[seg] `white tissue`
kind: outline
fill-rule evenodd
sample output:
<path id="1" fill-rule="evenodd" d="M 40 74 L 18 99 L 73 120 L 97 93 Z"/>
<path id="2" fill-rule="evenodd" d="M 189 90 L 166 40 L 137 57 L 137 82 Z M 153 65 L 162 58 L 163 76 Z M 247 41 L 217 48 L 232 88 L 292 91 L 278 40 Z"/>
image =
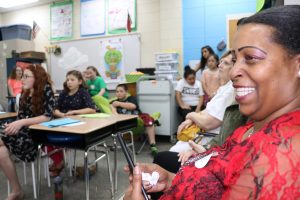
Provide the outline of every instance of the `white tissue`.
<path id="1" fill-rule="evenodd" d="M 148 181 L 152 186 L 156 185 L 159 179 L 159 173 L 155 171 L 153 172 L 152 172 L 151 176 L 150 173 L 146 173 L 142 172 L 142 180 L 144 181 Z"/>

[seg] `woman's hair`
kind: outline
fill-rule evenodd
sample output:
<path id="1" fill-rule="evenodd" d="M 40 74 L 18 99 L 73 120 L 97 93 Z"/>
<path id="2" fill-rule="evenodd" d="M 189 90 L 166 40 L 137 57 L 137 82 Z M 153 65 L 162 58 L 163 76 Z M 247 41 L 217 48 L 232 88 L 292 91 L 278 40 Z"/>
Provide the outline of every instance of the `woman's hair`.
<path id="1" fill-rule="evenodd" d="M 184 69 L 184 77 L 186 80 L 189 75 L 194 75 L 195 77 L 196 73 L 189 65 L 186 65 Z"/>
<path id="2" fill-rule="evenodd" d="M 86 82 L 84 80 L 81 72 L 77 70 L 72 70 L 68 72 L 67 71 L 66 77 L 70 75 L 72 75 L 76 77 L 80 82 L 81 79 L 82 83 L 79 87 L 82 88 L 87 88 Z M 67 93 L 68 92 L 70 91 L 68 87 L 67 86 L 67 79 L 63 84 L 64 89 Z"/>
<path id="3" fill-rule="evenodd" d="M 29 66 L 25 67 L 25 69 L 30 70 L 33 74 L 35 80 L 33 86 L 33 92 L 31 102 L 32 110 L 33 114 L 37 116 L 42 114 L 43 112 L 44 114 L 44 102 L 48 100 L 46 99 L 44 94 L 45 90 L 46 83 L 47 84 L 52 88 L 51 85 L 52 81 L 50 77 L 43 67 L 39 64 L 30 64 Z M 23 110 L 25 109 L 27 101 L 27 99 L 30 93 L 29 89 L 25 90 L 24 89 L 20 100 L 20 109 Z"/>
<path id="4" fill-rule="evenodd" d="M 202 52 L 203 49 L 207 49 L 210 54 L 215 54 L 212 48 L 208 45 L 204 46 L 201 48 L 201 53 L 200 64 L 200 68 L 198 68 L 202 71 L 204 70 L 207 62 L 207 59 L 203 57 Z"/>
<path id="5" fill-rule="evenodd" d="M 10 75 L 9 74 L 9 79 L 16 79 L 16 71 L 18 67 L 16 66 L 15 66 L 12 71 Z M 20 68 L 20 67 L 19 66 L 19 68 Z M 21 69 L 22 69 L 22 68 L 21 67 Z"/>
<path id="6" fill-rule="evenodd" d="M 219 56 L 215 54 L 209 54 L 211 55 L 207 58 L 211 57 L 215 57 L 214 58 L 216 61 L 218 66 L 219 62 Z"/>
<path id="7" fill-rule="evenodd" d="M 271 39 L 276 43 L 287 49 L 290 55 L 295 55 L 300 53 L 300 35 L 299 37 L 300 31 L 300 5 L 287 5 L 283 6 L 273 7 L 269 9 L 264 10 L 249 17 L 243 19 L 237 23 L 241 26 L 247 24 L 253 23 L 267 25 L 273 27 L 274 31 Z"/>
<path id="8" fill-rule="evenodd" d="M 96 74 L 97 76 L 101 76 L 99 72 L 96 67 L 92 66 L 88 66 L 87 69 L 88 70 L 89 69 L 93 70 Z"/>
<path id="9" fill-rule="evenodd" d="M 124 89 L 126 91 L 128 91 L 128 88 L 126 84 L 118 84 L 116 88 L 120 87 Z"/>
<path id="10" fill-rule="evenodd" d="M 221 57 L 220 60 L 223 59 L 223 58 L 228 56 L 232 54 L 232 49 L 227 50 Z"/>

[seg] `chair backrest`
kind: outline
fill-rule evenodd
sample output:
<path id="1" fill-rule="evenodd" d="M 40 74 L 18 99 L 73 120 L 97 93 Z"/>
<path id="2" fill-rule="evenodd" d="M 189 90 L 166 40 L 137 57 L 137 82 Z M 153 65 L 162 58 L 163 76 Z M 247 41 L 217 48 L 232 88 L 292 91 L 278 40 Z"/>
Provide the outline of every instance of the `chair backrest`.
<path id="1" fill-rule="evenodd" d="M 18 94 L 17 93 L 16 98 L 15 110 L 17 113 L 19 109 L 19 105 L 21 94 L 22 93 Z"/>
<path id="2" fill-rule="evenodd" d="M 218 145 L 218 146 L 223 144 L 228 136 L 230 136 L 234 131 L 234 130 L 243 125 L 247 122 L 248 118 L 248 117 L 242 115 L 239 110 L 239 105 L 237 104 L 233 105 L 232 105 L 226 108 L 225 113 L 223 118 L 223 122 L 218 136 L 214 137 L 207 145 L 214 146 Z"/>

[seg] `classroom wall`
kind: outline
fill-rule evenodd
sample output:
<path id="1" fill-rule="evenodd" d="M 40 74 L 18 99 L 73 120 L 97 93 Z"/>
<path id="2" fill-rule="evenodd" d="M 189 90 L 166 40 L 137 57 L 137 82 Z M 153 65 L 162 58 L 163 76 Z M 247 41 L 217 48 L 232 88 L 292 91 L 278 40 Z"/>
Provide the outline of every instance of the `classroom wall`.
<path id="1" fill-rule="evenodd" d="M 44 47 L 50 44 L 49 37 L 49 29 L 50 21 L 49 6 L 50 5 L 47 4 L 43 5 L 30 8 L 14 11 L 1 14 L 2 22 L 1 21 L 1 26 L 3 26 L 15 24 L 26 24 L 32 27 L 33 19 L 40 26 L 40 30 L 37 35 L 37 36 L 34 41 L 35 52 L 36 51 L 44 51 Z"/>
<path id="2" fill-rule="evenodd" d="M 223 38 L 226 43 L 226 15 L 229 15 L 243 13 L 255 13 L 256 4 L 256 0 L 189 0 L 182 0 L 182 13 L 183 35 L 183 43 L 184 65 L 188 64 L 190 60 L 199 60 L 201 55 L 201 47 L 206 45 L 210 45 L 216 52 L 216 53 L 220 55 L 224 52 L 218 52 L 216 46 Z"/>
<path id="3" fill-rule="evenodd" d="M 182 54 L 182 38 L 181 15 L 182 11 L 181 0 L 137 0 L 137 32 L 139 32 L 141 36 L 141 67 L 155 67 L 154 56 L 155 52 L 170 50 L 175 50 Z M 0 21 L 1 26 L 19 23 L 23 23 L 31 26 L 34 19 L 41 28 L 41 30 L 34 41 L 36 51 L 44 51 L 44 47 L 50 44 L 49 37 L 50 39 L 50 13 L 49 4 L 44 5 L 1 14 L 2 21 Z M 74 22 L 73 31 L 74 39 L 80 39 L 80 0 L 74 0 L 74 13 L 73 18 Z"/>

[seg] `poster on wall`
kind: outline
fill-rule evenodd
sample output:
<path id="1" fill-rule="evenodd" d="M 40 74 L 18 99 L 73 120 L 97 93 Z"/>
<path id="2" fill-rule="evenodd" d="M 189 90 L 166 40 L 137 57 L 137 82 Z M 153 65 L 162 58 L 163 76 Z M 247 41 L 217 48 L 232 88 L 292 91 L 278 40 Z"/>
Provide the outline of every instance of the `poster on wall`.
<path id="1" fill-rule="evenodd" d="M 108 31 L 110 34 L 114 34 L 123 33 L 127 32 L 127 27 L 129 20 L 130 22 L 130 30 L 132 31 L 136 31 L 136 0 L 109 0 L 108 3 Z"/>
<path id="2" fill-rule="evenodd" d="M 80 8 L 81 16 L 81 20 L 80 18 L 81 24 L 81 36 L 89 36 L 100 35 L 105 33 L 105 0 L 81 0 L 81 10 Z"/>
<path id="3" fill-rule="evenodd" d="M 59 2 L 55 3 L 50 6 L 50 24 L 51 40 L 59 40 L 68 39 L 72 38 L 73 33 L 72 28 L 73 30 L 73 2 L 71 1 L 68 1 L 64 2 Z"/>
<path id="4" fill-rule="evenodd" d="M 102 44 L 101 51 L 101 57 L 104 61 L 102 66 L 100 69 L 100 73 L 104 79 L 107 83 L 118 82 L 122 81 L 124 78 L 124 62 L 123 45 L 121 41 L 121 39 L 112 39 L 110 40 L 104 41 L 100 44 Z"/>

